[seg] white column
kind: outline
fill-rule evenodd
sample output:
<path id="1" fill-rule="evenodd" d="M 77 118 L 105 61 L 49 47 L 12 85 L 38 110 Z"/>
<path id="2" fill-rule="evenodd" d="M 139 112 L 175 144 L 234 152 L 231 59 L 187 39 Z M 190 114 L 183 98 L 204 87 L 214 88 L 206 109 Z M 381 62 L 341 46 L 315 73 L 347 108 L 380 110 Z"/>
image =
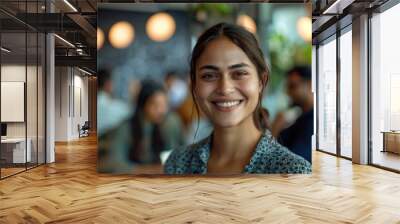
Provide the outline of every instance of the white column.
<path id="1" fill-rule="evenodd" d="M 353 32 L 352 37 L 352 66 L 353 77 L 352 82 L 352 95 L 353 93 L 352 109 L 352 159 L 354 163 L 361 164 L 368 164 L 368 60 L 367 62 L 368 54 L 368 42 L 367 38 L 368 34 L 368 19 L 367 15 L 363 15 L 353 20 L 352 29 Z"/>
<path id="2" fill-rule="evenodd" d="M 46 144 L 47 142 L 46 154 L 47 158 L 46 163 L 50 163 L 55 161 L 54 134 L 55 136 L 55 68 L 55 57 L 54 50 L 55 46 L 54 41 L 54 34 L 47 34 L 46 40 L 47 50 L 46 54 L 47 60 L 47 74 L 46 78 L 47 90 L 46 95 L 47 99 L 46 100 L 47 106 L 46 111 L 47 115 L 46 122 Z"/>
<path id="3" fill-rule="evenodd" d="M 55 43 L 53 34 L 50 33 L 46 35 L 46 97 L 46 156 L 46 163 L 50 163 L 55 162 L 55 147 L 54 143 L 55 127 Z M 49 0 L 46 5 L 48 13 L 54 11 L 54 7 Z"/>

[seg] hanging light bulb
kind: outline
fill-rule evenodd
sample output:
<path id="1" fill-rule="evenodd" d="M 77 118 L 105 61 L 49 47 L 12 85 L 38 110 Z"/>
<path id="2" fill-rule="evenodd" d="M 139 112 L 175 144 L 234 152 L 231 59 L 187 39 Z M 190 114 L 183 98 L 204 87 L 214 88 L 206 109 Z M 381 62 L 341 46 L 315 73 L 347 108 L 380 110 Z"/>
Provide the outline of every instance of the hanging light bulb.
<path id="1" fill-rule="evenodd" d="M 134 27 L 129 23 L 125 21 L 121 21 L 116 23 L 111 27 L 111 28 L 109 32 L 109 40 L 112 46 L 116 48 L 125 48 L 131 44 L 134 39 Z"/>
<path id="2" fill-rule="evenodd" d="M 97 50 L 101 49 L 103 47 L 104 41 L 104 33 L 101 28 L 98 27 L 97 30 Z"/>
<path id="3" fill-rule="evenodd" d="M 151 16 L 148 20 L 146 24 L 146 30 L 147 34 L 151 40 L 158 42 L 161 42 L 169 40 L 173 35 L 175 33 L 176 27 L 175 21 L 173 17 L 167 13 L 161 12 L 162 13 L 157 13 Z"/>
<path id="4" fill-rule="evenodd" d="M 250 32 L 254 34 L 256 34 L 257 30 L 257 27 L 255 21 L 249 16 L 245 14 L 243 14 L 238 17 L 236 22 L 237 24 L 238 25 L 243 27 L 249 31 Z"/>
<path id="5" fill-rule="evenodd" d="M 300 17 L 297 21 L 297 30 L 299 35 L 304 41 L 309 42 L 311 41 L 312 37 L 312 22 L 310 18 L 311 17 L 303 16 L 305 17 Z"/>

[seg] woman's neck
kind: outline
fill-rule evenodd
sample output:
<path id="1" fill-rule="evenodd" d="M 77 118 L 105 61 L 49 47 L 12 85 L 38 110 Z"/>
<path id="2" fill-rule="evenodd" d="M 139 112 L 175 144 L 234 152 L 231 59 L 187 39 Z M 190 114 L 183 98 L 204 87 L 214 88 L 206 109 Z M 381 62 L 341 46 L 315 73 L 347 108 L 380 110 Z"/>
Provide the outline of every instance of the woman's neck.
<path id="1" fill-rule="evenodd" d="M 234 127 L 225 128 L 215 127 L 214 129 L 212 143 L 211 156 L 218 161 L 222 163 L 232 161 L 236 161 L 242 159 L 247 163 L 251 156 L 262 134 L 260 130 L 258 130 L 251 117 L 251 121 L 243 122 L 239 125 Z"/>

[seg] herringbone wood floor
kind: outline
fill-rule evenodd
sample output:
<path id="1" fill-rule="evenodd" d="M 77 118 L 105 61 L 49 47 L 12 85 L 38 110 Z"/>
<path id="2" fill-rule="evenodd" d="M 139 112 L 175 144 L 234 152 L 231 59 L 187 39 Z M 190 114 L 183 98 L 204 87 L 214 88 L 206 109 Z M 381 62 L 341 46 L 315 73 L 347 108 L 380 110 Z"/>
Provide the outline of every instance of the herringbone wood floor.
<path id="1" fill-rule="evenodd" d="M 400 175 L 368 166 L 351 165 L 351 162 L 318 152 L 313 153 L 313 175 L 287 176 L 276 175 L 268 176 L 213 177 L 186 177 L 182 178 L 153 176 L 115 176 L 96 173 L 96 139 L 91 137 L 67 144 L 58 144 L 56 148 L 56 163 L 40 167 L 7 179 L 0 181 L 0 223 L 173 223 L 382 223 L 400 223 Z"/>

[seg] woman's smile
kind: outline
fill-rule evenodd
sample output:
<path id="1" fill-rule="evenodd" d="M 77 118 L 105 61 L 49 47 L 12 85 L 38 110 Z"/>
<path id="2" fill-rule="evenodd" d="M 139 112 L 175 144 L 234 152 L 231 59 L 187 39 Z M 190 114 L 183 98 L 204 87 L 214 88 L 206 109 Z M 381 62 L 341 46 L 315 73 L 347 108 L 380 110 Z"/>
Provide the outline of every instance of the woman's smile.
<path id="1" fill-rule="evenodd" d="M 215 100 L 211 101 L 211 102 L 218 111 L 225 112 L 230 112 L 235 110 L 241 106 L 244 102 L 244 100 L 243 99 L 240 99 L 236 100 Z"/>

